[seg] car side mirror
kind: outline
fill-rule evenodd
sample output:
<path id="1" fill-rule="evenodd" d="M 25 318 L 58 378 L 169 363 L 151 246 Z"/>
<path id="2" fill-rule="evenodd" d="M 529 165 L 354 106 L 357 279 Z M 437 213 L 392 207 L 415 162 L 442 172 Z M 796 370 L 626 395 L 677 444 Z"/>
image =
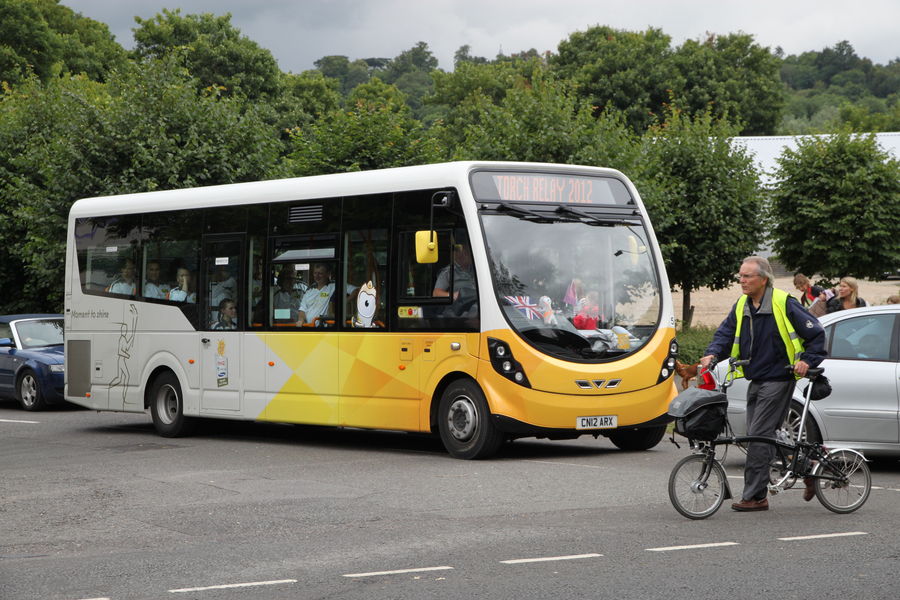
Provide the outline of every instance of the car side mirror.
<path id="1" fill-rule="evenodd" d="M 10 338 L 0 338 L 0 347 L 15 347 L 15 345 L 12 339 Z"/>

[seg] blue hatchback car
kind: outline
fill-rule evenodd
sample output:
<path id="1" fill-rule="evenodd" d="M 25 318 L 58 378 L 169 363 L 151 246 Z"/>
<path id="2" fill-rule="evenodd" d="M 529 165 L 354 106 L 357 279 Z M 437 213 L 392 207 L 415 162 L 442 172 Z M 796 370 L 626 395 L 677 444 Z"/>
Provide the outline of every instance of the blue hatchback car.
<path id="1" fill-rule="evenodd" d="M 0 316 L 0 397 L 16 397 L 24 410 L 35 411 L 50 405 L 64 402 L 64 320 L 62 314 L 22 314 Z"/>

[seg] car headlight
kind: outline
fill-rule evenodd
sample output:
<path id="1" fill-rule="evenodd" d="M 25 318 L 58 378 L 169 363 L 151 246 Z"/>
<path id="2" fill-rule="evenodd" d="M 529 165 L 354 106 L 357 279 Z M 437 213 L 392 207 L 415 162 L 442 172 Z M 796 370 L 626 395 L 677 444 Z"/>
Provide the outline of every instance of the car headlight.
<path id="1" fill-rule="evenodd" d="M 50 371 L 54 373 L 63 373 L 64 371 L 64 364 L 51 364 L 53 365 L 49 365 Z"/>

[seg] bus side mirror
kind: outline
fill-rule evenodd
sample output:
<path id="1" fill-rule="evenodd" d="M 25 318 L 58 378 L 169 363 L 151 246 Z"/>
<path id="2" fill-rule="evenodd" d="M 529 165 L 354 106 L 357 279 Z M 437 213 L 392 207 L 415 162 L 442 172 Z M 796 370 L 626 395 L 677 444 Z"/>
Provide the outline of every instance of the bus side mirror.
<path id="1" fill-rule="evenodd" d="M 415 236 L 416 248 L 416 259 L 418 264 L 432 264 L 438 262 L 438 235 L 436 231 L 426 231 L 417 231 Z"/>

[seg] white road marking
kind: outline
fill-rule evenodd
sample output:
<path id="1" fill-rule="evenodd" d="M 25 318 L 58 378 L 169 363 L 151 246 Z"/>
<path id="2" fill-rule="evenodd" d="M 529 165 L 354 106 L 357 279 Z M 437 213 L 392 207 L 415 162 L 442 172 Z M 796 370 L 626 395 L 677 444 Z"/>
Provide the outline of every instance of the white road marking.
<path id="1" fill-rule="evenodd" d="M 112 600 L 108 597 L 100 597 L 96 598 L 92 598 L 80 599 L 83 600 Z"/>
<path id="2" fill-rule="evenodd" d="M 873 490 L 879 490 L 892 491 L 896 491 L 894 492 L 900 491 L 900 489 L 896 488 L 887 487 L 875 486 L 871 486 L 872 491 Z"/>
<path id="3" fill-rule="evenodd" d="M 601 469 L 608 468 L 603 466 L 597 465 L 574 463 L 569 463 L 557 461 L 547 461 L 528 459 L 526 459 L 521 462 L 526 462 L 543 464 L 547 464 L 561 466 L 571 466 L 585 468 L 597 469 Z"/>
<path id="4" fill-rule="evenodd" d="M 679 550 L 708 548 L 739 545 L 737 542 L 721 542 L 719 543 L 712 543 L 689 545 L 675 546 L 651 548 L 644 549 L 647 551 L 660 552 Z"/>
<path id="5" fill-rule="evenodd" d="M 436 567 L 432 567 L 414 568 L 397 570 L 373 572 L 360 573 L 344 574 L 343 577 L 353 578 L 354 577 L 364 577 L 388 575 L 401 574 L 431 571 L 450 570 L 455 569 L 451 566 L 438 566 Z"/>
<path id="6" fill-rule="evenodd" d="M 22 420 L 0 419 L 0 422 L 11 423 L 33 424 L 37 424 L 41 423 L 39 421 L 23 420 Z"/>
<path id="7" fill-rule="evenodd" d="M 543 557 L 518 559 L 502 560 L 501 563 L 506 564 L 517 564 L 543 562 L 569 560 L 583 559 L 586 558 L 602 557 L 602 554 L 594 553 L 590 553 L 586 554 L 572 555 L 563 556 Z"/>
<path id="8" fill-rule="evenodd" d="M 292 583 L 296 583 L 297 579 L 286 579 L 282 580 L 278 580 L 227 584 L 199 587 L 172 589 L 167 591 L 171 593 L 186 593 L 211 590 L 222 589 L 245 588 L 250 587 L 275 585 Z"/>
<path id="9" fill-rule="evenodd" d="M 842 533 L 823 534 L 803 536 L 788 537 L 776 538 L 781 541 L 790 541 L 803 540 L 818 539 L 840 537 L 851 536 L 868 535 L 868 532 L 844 532 Z"/>

